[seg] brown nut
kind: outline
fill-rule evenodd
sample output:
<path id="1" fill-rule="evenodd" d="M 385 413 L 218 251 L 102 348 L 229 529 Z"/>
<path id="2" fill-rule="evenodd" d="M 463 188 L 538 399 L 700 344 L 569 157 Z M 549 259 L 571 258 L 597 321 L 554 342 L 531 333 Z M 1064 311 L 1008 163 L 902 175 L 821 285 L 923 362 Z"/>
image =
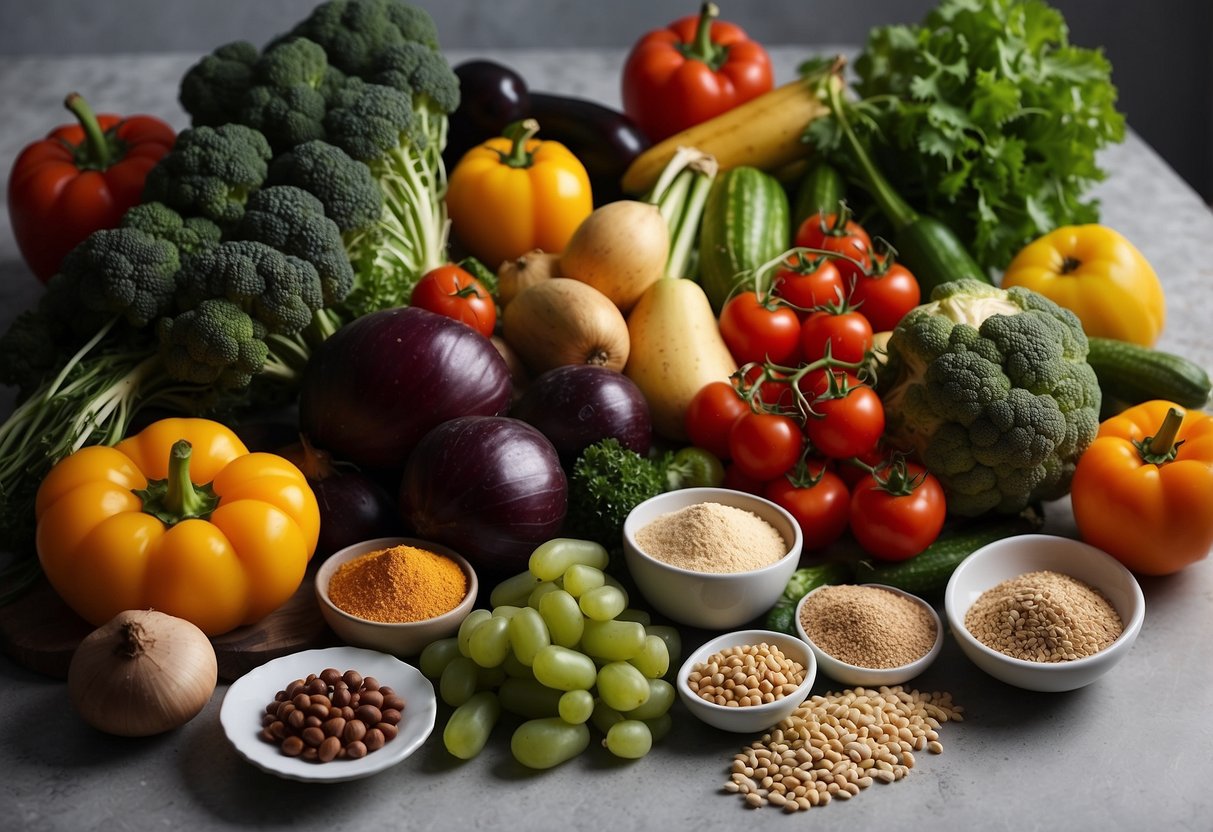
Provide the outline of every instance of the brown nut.
<path id="1" fill-rule="evenodd" d="M 304 720 L 303 726 L 304 728 L 311 727 L 317 727 L 321 726 L 323 721 L 321 718 L 314 715 L 307 715 Z"/>
<path id="2" fill-rule="evenodd" d="M 353 741 L 346 746 L 344 750 L 349 758 L 354 759 L 359 759 L 366 756 L 368 752 L 366 745 L 361 741 Z"/>
<path id="3" fill-rule="evenodd" d="M 401 696 L 394 694 L 389 695 L 385 695 L 384 703 L 382 707 L 386 710 L 390 710 L 403 711 L 405 707 L 405 701 Z"/>
<path id="4" fill-rule="evenodd" d="M 295 695 L 291 700 L 296 709 L 305 710 L 310 706 L 311 702 L 310 696 L 302 692 Z"/>
<path id="5" fill-rule="evenodd" d="M 376 727 L 368 730 L 363 741 L 369 753 L 382 748 L 386 741 L 386 739 L 382 731 Z"/>
<path id="6" fill-rule="evenodd" d="M 385 722 L 381 722 L 375 726 L 384 736 L 385 742 L 394 739 L 398 734 L 398 730 L 396 726 Z"/>
<path id="7" fill-rule="evenodd" d="M 327 694 L 328 689 L 328 685 L 318 678 L 314 678 L 306 684 L 304 689 L 307 693 L 315 695 L 323 694 Z"/>
<path id="8" fill-rule="evenodd" d="M 338 737 L 342 736 L 347 725 L 346 720 L 339 716 L 328 720 L 323 724 L 322 729 L 327 737 Z"/>
<path id="9" fill-rule="evenodd" d="M 379 690 L 369 690 L 363 692 L 360 697 L 360 705 L 370 705 L 382 709 L 384 704 L 384 696 Z"/>
<path id="10" fill-rule="evenodd" d="M 329 686 L 333 685 L 342 678 L 342 673 L 334 668 L 326 668 L 319 674 L 319 678 Z"/>
<path id="11" fill-rule="evenodd" d="M 382 721 L 382 714 L 379 708 L 372 705 L 360 705 L 355 711 L 355 717 L 370 725 L 374 725 Z"/>
<path id="12" fill-rule="evenodd" d="M 400 711 L 392 709 L 384 709 L 382 712 L 382 722 L 395 726 L 400 722 L 402 715 Z"/>
<path id="13" fill-rule="evenodd" d="M 304 748 L 300 756 L 304 759 L 310 761 L 316 761 L 318 758 L 318 753 L 317 748 L 308 746 Z"/>
<path id="14" fill-rule="evenodd" d="M 348 687 L 339 687 L 334 690 L 332 698 L 333 705 L 339 708 L 349 705 L 352 697 L 351 692 Z"/>
<path id="15" fill-rule="evenodd" d="M 325 735 L 322 729 L 317 726 L 312 726 L 304 729 L 300 735 L 305 744 L 311 747 L 318 747 L 325 739 Z"/>
<path id="16" fill-rule="evenodd" d="M 350 720 L 345 722 L 344 730 L 342 736 L 345 743 L 350 744 L 361 741 L 367 732 L 367 726 L 359 720 Z"/>
<path id="17" fill-rule="evenodd" d="M 303 752 L 305 745 L 302 739 L 297 736 L 289 736 L 283 740 L 280 749 L 282 754 L 289 757 L 294 757 L 298 756 Z"/>
<path id="18" fill-rule="evenodd" d="M 318 747 L 318 760 L 321 762 L 329 762 L 336 758 L 341 749 L 341 742 L 339 738 L 335 736 L 330 736 Z"/>
<path id="19" fill-rule="evenodd" d="M 305 712 L 294 708 L 288 716 L 286 722 L 293 730 L 300 731 L 304 727 L 306 716 Z"/>
<path id="20" fill-rule="evenodd" d="M 368 676 L 363 678 L 361 688 L 364 691 L 375 691 L 379 689 L 380 685 L 379 681 L 374 677 Z"/>
<path id="21" fill-rule="evenodd" d="M 363 680 L 361 674 L 354 670 L 347 670 L 343 675 L 343 679 L 349 687 L 354 690 L 359 690 Z"/>

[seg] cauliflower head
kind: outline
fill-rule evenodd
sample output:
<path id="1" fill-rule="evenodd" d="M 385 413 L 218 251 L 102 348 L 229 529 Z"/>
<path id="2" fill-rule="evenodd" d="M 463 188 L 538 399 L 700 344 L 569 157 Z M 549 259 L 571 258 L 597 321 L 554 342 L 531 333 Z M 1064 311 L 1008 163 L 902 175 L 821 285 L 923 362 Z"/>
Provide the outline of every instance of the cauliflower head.
<path id="1" fill-rule="evenodd" d="M 907 313 L 888 340 L 888 362 L 877 383 L 886 412 L 887 435 L 895 444 L 916 451 L 925 466 L 939 478 L 947 496 L 949 512 L 962 516 L 1018 512 L 1035 501 L 1056 499 L 1067 494 L 1077 459 L 1093 440 L 1098 428 L 1100 391 L 1094 371 L 1087 363 L 1088 342 L 1077 316 L 1042 295 L 1020 287 L 1001 289 L 978 281 L 964 280 L 938 286 L 928 302 Z"/>

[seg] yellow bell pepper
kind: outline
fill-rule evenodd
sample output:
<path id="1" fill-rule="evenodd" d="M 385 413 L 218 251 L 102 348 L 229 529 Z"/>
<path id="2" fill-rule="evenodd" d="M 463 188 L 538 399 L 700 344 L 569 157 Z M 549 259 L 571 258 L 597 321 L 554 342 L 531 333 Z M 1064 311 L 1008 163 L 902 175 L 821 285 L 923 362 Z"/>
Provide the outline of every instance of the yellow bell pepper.
<path id="1" fill-rule="evenodd" d="M 591 185 L 584 165 L 561 143 L 534 139 L 539 126 L 532 118 L 509 126 L 505 136 L 488 140 L 467 152 L 450 174 L 446 202 L 454 233 L 465 249 L 492 268 L 536 249 L 552 253 L 561 252 L 578 226 L 593 210 Z"/>
<path id="2" fill-rule="evenodd" d="M 1003 287 L 1024 286 L 1046 296 L 1077 315 L 1088 335 L 1117 339 L 1149 347 L 1156 342 L 1165 325 L 1165 299 L 1161 284 L 1153 268 L 1137 248 L 1118 232 L 1100 224 L 1062 227 L 1034 241 L 1019 252 L 1006 269 L 1002 282 Z"/>
<path id="3" fill-rule="evenodd" d="M 191 621 L 210 636 L 258 621 L 284 603 L 297 590 L 316 547 L 320 523 L 317 501 L 303 474 L 289 461 L 269 453 L 251 453 L 233 432 L 221 424 L 203 419 L 163 418 L 114 446 L 87 446 L 58 462 L 41 484 L 35 503 L 37 553 L 49 582 L 75 612 L 97 626 L 124 610 L 152 608 Z"/>

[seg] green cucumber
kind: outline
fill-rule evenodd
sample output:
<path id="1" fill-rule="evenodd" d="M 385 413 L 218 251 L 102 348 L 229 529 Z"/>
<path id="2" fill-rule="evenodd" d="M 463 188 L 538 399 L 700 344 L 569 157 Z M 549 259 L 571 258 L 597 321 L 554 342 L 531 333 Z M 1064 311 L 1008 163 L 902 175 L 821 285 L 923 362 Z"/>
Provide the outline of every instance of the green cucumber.
<path id="1" fill-rule="evenodd" d="M 717 314 L 738 286 L 753 278 L 752 270 L 776 258 L 787 249 L 790 236 L 788 199 L 783 187 L 774 177 L 756 168 L 741 166 L 719 173 L 708 195 L 701 222 L 699 254 L 699 279 L 713 309 Z"/>
<path id="2" fill-rule="evenodd" d="M 919 595 L 940 592 L 945 588 L 952 573 L 961 562 L 979 548 L 1006 537 L 1039 531 L 1043 523 L 1043 516 L 1036 510 L 1030 508 L 1017 515 L 991 518 L 971 522 L 951 530 L 945 530 L 927 549 L 910 559 L 894 563 L 862 560 L 854 565 L 856 583 L 878 583 Z"/>
<path id="3" fill-rule="evenodd" d="M 1200 409 L 1207 405 L 1213 386 L 1205 369 L 1184 357 L 1116 339 L 1088 336 L 1089 350 L 1087 361 L 1094 368 L 1103 397 L 1128 405 L 1156 399 L 1167 400 L 1186 408 Z"/>
<path id="4" fill-rule="evenodd" d="M 837 212 L 839 202 L 845 197 L 845 180 L 837 168 L 823 160 L 815 159 L 801 179 L 796 191 L 791 214 L 791 228 L 794 232 L 807 219 L 814 214 Z"/>

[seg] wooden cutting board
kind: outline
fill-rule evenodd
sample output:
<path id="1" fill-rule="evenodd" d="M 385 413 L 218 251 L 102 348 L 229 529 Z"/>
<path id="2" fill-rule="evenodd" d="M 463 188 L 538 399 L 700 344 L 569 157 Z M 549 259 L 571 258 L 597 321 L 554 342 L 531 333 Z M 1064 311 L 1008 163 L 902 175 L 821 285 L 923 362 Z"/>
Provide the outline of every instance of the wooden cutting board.
<path id="1" fill-rule="evenodd" d="M 66 679 L 71 658 L 77 646 L 94 628 L 70 610 L 43 577 L 33 587 L 11 604 L 0 608 L 0 649 L 18 664 L 33 671 L 56 678 Z M 301 650 L 339 643 L 324 622 L 314 594 L 313 569 L 309 571 L 299 589 L 284 605 L 257 624 L 240 628 L 212 639 L 216 652 L 220 680 L 230 682 L 268 660 Z"/>

